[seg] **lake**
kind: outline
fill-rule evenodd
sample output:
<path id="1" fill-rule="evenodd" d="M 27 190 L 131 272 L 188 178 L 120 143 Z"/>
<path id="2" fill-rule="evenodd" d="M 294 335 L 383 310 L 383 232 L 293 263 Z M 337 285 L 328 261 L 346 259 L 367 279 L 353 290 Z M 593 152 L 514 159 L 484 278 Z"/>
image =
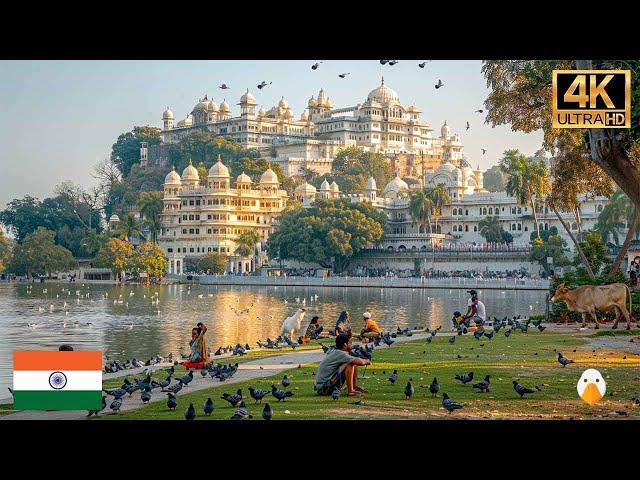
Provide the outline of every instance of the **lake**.
<path id="1" fill-rule="evenodd" d="M 101 350 L 112 359 L 138 358 L 143 361 L 158 353 L 166 357 L 172 351 L 176 357 L 180 348 L 187 352 L 191 329 L 198 321 L 208 325 L 207 340 L 213 350 L 222 345 L 249 344 L 253 347 L 258 339 L 274 338 L 278 335 L 282 320 L 295 312 L 306 298 L 307 317 L 303 323 L 304 330 L 312 315 L 319 315 L 326 328 L 333 328 L 340 310 L 350 311 L 355 332 L 362 328 L 362 313 L 369 310 L 384 330 L 400 327 L 428 326 L 434 328 L 443 325 L 447 328 L 454 310 L 466 311 L 467 292 L 460 289 L 444 289 L 316 287 L 183 285 L 121 286 L 72 283 L 33 283 L 30 293 L 26 283 L 4 283 L 0 284 L 0 399 L 9 396 L 6 388 L 12 384 L 12 354 L 13 350 L 56 349 L 63 343 L 70 344 L 76 349 Z M 545 309 L 545 291 L 479 290 L 479 297 L 485 303 L 488 316 L 544 314 Z"/>

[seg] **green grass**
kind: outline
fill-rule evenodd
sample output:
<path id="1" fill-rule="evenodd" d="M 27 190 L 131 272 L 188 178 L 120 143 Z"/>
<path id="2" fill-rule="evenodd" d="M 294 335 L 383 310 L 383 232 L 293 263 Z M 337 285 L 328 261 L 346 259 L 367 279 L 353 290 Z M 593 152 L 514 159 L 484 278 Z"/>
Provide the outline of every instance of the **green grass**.
<path id="1" fill-rule="evenodd" d="M 592 337 L 613 336 L 636 336 L 640 335 L 640 329 L 636 328 L 636 329 L 625 330 L 626 327 L 621 327 L 622 323 L 620 323 L 618 329 L 614 330 L 602 330 L 597 332 L 592 335 Z"/>
<path id="2" fill-rule="evenodd" d="M 492 341 L 485 339 L 478 341 L 471 336 L 458 337 L 455 344 L 448 344 L 448 337 L 439 336 L 429 345 L 424 340 L 395 345 L 389 349 L 375 350 L 372 365 L 359 371 L 359 383 L 369 391 L 361 405 L 355 405 L 356 398 L 343 395 L 336 401 L 315 395 L 313 385 L 315 365 L 286 371 L 275 376 L 188 393 L 184 390 L 179 394 L 177 412 L 168 411 L 164 400 L 152 403 L 142 408 L 114 415 L 106 414 L 98 418 L 111 419 L 180 419 L 191 401 L 196 407 L 199 419 L 204 419 L 202 405 L 208 396 L 214 400 L 215 409 L 211 419 L 228 419 L 235 409 L 219 397 L 223 392 L 232 393 L 242 387 L 249 412 L 260 420 L 262 407 L 249 397 L 248 386 L 268 389 L 286 373 L 292 381 L 289 389 L 296 394 L 284 402 L 278 402 L 270 395 L 263 400 L 269 402 L 274 412 L 274 419 L 374 419 L 429 418 L 510 418 L 549 419 L 621 417 L 616 411 L 625 411 L 628 417 L 640 418 L 640 408 L 631 406 L 631 397 L 640 396 L 640 384 L 638 380 L 640 356 L 600 349 L 595 352 L 584 344 L 588 337 L 582 333 L 537 332 L 526 334 L 514 334 L 508 339 L 500 332 Z M 590 407 L 577 396 L 576 384 L 582 372 L 588 368 L 597 368 L 607 381 L 607 395 L 596 406 Z M 454 379 L 455 374 L 473 371 L 478 382 L 487 374 L 491 374 L 491 392 L 483 394 L 472 388 L 471 384 L 463 385 Z M 465 407 L 449 416 L 441 406 L 441 395 L 444 391 Z M 532 389 L 536 384 L 543 390 L 521 399 L 512 388 L 513 379 Z M 435 375 L 442 386 L 438 398 L 431 398 L 427 388 Z M 412 378 L 416 393 L 412 399 L 406 401 L 403 391 L 408 379 Z M 564 368 L 557 362 L 554 348 L 576 362 Z M 399 371 L 398 381 L 393 385 L 387 379 L 393 368 Z"/>
<path id="3" fill-rule="evenodd" d="M 13 404 L 0 404 L 0 417 L 2 416 L 11 414 L 15 412 L 13 409 Z"/>

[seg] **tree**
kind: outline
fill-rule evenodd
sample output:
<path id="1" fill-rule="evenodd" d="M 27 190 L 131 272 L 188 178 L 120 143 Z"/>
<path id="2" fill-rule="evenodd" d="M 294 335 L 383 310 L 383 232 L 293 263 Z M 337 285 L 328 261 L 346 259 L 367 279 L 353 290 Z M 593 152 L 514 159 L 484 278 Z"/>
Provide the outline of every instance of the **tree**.
<path id="1" fill-rule="evenodd" d="M 200 183 L 201 186 L 206 186 L 207 184 L 208 170 L 204 163 L 205 162 L 200 162 L 196 167 L 196 168 L 198 172 Z"/>
<path id="2" fill-rule="evenodd" d="M 42 275 L 48 274 L 50 277 L 53 272 L 65 271 L 73 268 L 77 265 L 70 251 L 63 247 L 55 244 L 55 233 L 42 227 L 38 227 L 35 231 L 27 235 L 20 243 L 15 246 L 9 269 L 14 273 L 22 275 L 25 274 L 30 278 L 35 274 Z"/>
<path id="3" fill-rule="evenodd" d="M 127 241 L 116 238 L 110 238 L 105 246 L 100 249 L 94 263 L 95 267 L 110 268 L 114 275 L 119 279 L 123 279 L 123 273 L 131 268 L 135 252 L 133 245 Z"/>
<path id="4" fill-rule="evenodd" d="M 604 266 L 608 265 L 612 262 L 608 257 L 606 251 L 606 247 L 600 235 L 596 232 L 586 232 L 583 240 L 579 243 L 589 262 L 591 269 L 595 274 L 599 274 Z M 581 263 L 579 259 L 575 257 L 574 262 L 574 266 L 578 267 Z"/>
<path id="5" fill-rule="evenodd" d="M 0 213 L 0 222 L 13 232 L 18 242 L 22 241 L 28 234 L 36 230 L 39 226 L 43 226 L 42 217 L 41 202 L 36 198 L 27 195 L 22 199 L 15 199 L 7 204 L 7 208 Z"/>
<path id="6" fill-rule="evenodd" d="M 306 182 L 310 182 L 317 176 L 317 172 L 314 170 L 306 167 L 302 167 L 300 171 L 299 176 Z"/>
<path id="7" fill-rule="evenodd" d="M 168 261 L 160 247 L 152 242 L 143 242 L 135 252 L 131 260 L 129 267 L 131 271 L 139 274 L 143 272 L 146 272 L 150 278 L 162 278 L 165 274 L 168 268 Z"/>
<path id="8" fill-rule="evenodd" d="M 156 145 L 160 143 L 160 135 L 163 131 L 159 128 L 146 126 L 135 126 L 132 131 L 122 133 L 112 147 L 111 159 L 119 169 L 123 177 L 127 177 L 135 164 L 139 164 L 140 160 L 140 147 L 142 142 L 146 142 L 150 145 Z"/>
<path id="9" fill-rule="evenodd" d="M 503 237 L 502 236 L 503 229 L 498 216 L 488 216 L 480 220 L 478 225 L 480 234 L 485 238 L 487 242 L 501 242 Z"/>
<path id="10" fill-rule="evenodd" d="M 567 265 L 571 263 L 566 256 L 564 250 L 566 243 L 560 235 L 549 235 L 545 238 L 541 237 L 535 237 L 532 241 L 532 249 L 529 255 L 529 260 L 539 262 L 546 273 L 550 274 L 553 267 L 559 267 Z M 553 264 L 547 263 L 548 258 L 553 258 Z"/>
<path id="11" fill-rule="evenodd" d="M 82 252 L 86 255 L 90 257 L 96 256 L 100 249 L 106 245 L 108 241 L 109 237 L 108 231 L 101 234 L 97 233 L 94 229 L 91 229 L 84 237 L 81 242 Z"/>
<path id="12" fill-rule="evenodd" d="M 140 222 L 135 218 L 133 214 L 129 212 L 124 215 L 121 220 L 118 226 L 117 230 L 119 235 L 127 241 L 131 241 L 133 237 L 141 238 Z"/>
<path id="13" fill-rule="evenodd" d="M 392 179 L 393 173 L 390 168 L 387 160 L 382 154 L 370 152 L 366 152 L 359 147 L 349 147 L 340 151 L 336 156 L 333 163 L 331 174 L 327 174 L 317 177 L 313 180 L 313 184 L 317 189 L 326 178 L 329 183 L 335 181 L 339 186 L 341 191 L 347 193 L 362 193 L 370 176 L 375 179 L 378 186 L 384 186 Z"/>
<path id="14" fill-rule="evenodd" d="M 260 236 L 256 231 L 252 230 L 247 230 L 240 234 L 239 237 L 235 240 L 236 246 L 235 253 L 243 257 L 247 257 L 253 255 L 255 250 L 256 243 L 260 242 Z"/>
<path id="15" fill-rule="evenodd" d="M 491 192 L 496 192 L 505 191 L 506 185 L 506 176 L 499 165 L 495 165 L 490 168 L 484 172 L 483 179 L 483 184 L 484 188 Z"/>
<path id="16" fill-rule="evenodd" d="M 515 197 L 520 205 L 530 204 L 534 220 L 537 238 L 540 234 L 539 224 L 537 216 L 537 201 L 543 201 L 550 190 L 549 178 L 546 163 L 541 160 L 536 160 L 526 157 L 517 150 L 507 150 L 500 162 L 501 169 L 507 177 L 507 181 L 505 188 L 507 193 Z"/>
<path id="17" fill-rule="evenodd" d="M 227 257 L 223 254 L 216 252 L 209 252 L 204 255 L 198 260 L 197 265 L 198 269 L 209 274 L 214 274 L 219 275 L 225 273 L 227 266 Z"/>
<path id="18" fill-rule="evenodd" d="M 432 204 L 432 215 L 434 218 L 436 231 L 438 231 L 438 219 L 442 213 L 442 209 L 445 204 L 451 203 L 451 197 L 447 189 L 444 184 L 440 183 L 432 188 L 427 192 Z"/>
<path id="19" fill-rule="evenodd" d="M 143 219 L 142 226 L 148 228 L 150 232 L 152 242 L 157 243 L 157 237 L 162 228 L 162 224 L 160 217 L 163 207 L 163 193 L 159 191 L 154 191 L 152 192 L 141 192 L 138 199 L 138 206 Z"/>
<path id="20" fill-rule="evenodd" d="M 290 258 L 310 262 L 318 263 L 324 267 L 333 267 L 336 272 L 344 271 L 354 254 L 377 243 L 384 233 L 386 220 L 381 212 L 375 212 L 375 208 L 367 204 L 352 204 L 347 198 L 338 200 L 319 200 L 310 208 L 285 212 L 280 218 L 280 224 L 269 238 L 268 245 L 269 254 L 272 258 L 277 257 L 284 259 Z"/>
<path id="21" fill-rule="evenodd" d="M 425 233 L 425 225 L 429 224 L 429 233 L 432 233 L 431 222 L 431 216 L 433 204 L 429 195 L 424 190 L 419 190 L 410 193 L 409 202 L 409 211 L 414 222 L 417 222 L 419 226 L 419 233 Z"/>
<path id="22" fill-rule="evenodd" d="M 3 231 L 0 227 L 0 273 L 4 272 L 5 269 L 10 260 L 12 255 L 13 243 L 10 239 L 5 236 Z"/>

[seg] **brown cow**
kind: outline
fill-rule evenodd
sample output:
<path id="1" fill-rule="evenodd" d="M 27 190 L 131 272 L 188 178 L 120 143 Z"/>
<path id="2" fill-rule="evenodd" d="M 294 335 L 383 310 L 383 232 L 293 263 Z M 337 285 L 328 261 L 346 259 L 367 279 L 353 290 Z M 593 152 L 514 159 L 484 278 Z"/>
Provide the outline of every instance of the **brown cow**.
<path id="1" fill-rule="evenodd" d="M 551 302 L 560 301 L 564 301 L 570 311 L 580 312 L 582 314 L 583 328 L 586 324 L 586 314 L 589 313 L 594 319 L 596 323 L 595 329 L 599 329 L 599 325 L 596 313 L 596 309 L 603 311 L 614 309 L 616 314 L 615 322 L 612 328 L 616 329 L 618 324 L 621 312 L 624 315 L 627 322 L 627 330 L 630 330 L 630 312 L 632 308 L 631 292 L 626 284 L 621 283 L 599 286 L 584 285 L 570 291 L 563 282 L 557 287 L 555 294 L 550 300 Z M 626 308 L 626 297 L 628 291 L 629 293 L 629 311 Z"/>

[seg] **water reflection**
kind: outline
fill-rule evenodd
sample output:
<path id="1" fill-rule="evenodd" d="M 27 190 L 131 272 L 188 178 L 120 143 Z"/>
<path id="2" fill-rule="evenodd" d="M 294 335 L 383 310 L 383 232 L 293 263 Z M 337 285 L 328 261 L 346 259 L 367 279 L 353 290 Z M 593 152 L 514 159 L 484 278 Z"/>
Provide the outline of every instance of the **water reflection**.
<path id="1" fill-rule="evenodd" d="M 303 328 L 313 315 L 319 315 L 326 329 L 333 327 L 340 311 L 350 311 L 354 330 L 362 328 L 362 313 L 369 310 L 384 330 L 397 327 L 447 326 L 453 310 L 466 311 L 467 293 L 462 289 L 413 289 L 285 287 L 197 286 L 178 285 L 162 286 L 116 286 L 80 284 L 34 284 L 30 294 L 26 284 L 1 283 L 0 288 L 0 399 L 5 397 L 6 387 L 12 383 L 12 351 L 18 349 L 56 349 L 62 343 L 72 344 L 76 349 L 100 349 L 111 358 L 131 358 L 146 359 L 157 353 L 164 355 L 188 348 L 191 328 L 200 320 L 208 326 L 207 340 L 214 350 L 220 345 L 247 343 L 253 346 L 256 340 L 277 336 L 283 319 L 295 312 L 305 298 L 308 312 Z M 543 313 L 545 292 L 484 290 L 479 292 L 489 314 L 498 316 Z M 151 299 L 157 294 L 157 303 Z M 28 323 L 37 324 L 33 329 Z"/>

